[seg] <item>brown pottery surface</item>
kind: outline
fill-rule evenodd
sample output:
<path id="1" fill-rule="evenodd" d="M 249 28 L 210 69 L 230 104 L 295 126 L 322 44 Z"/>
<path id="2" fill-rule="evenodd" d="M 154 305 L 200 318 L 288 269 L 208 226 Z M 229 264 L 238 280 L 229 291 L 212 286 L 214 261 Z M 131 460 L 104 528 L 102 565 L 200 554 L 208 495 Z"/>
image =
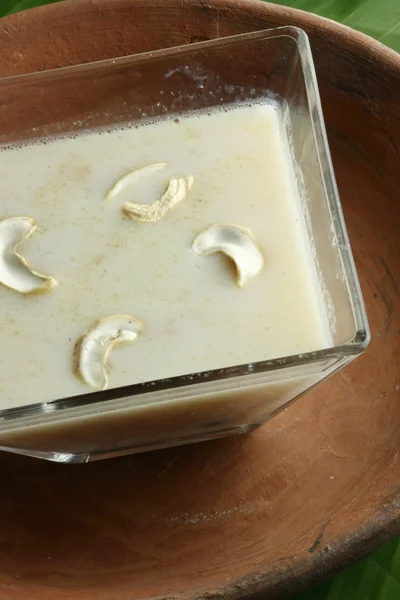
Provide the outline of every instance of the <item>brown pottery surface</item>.
<path id="1" fill-rule="evenodd" d="M 320 580 L 369 551 L 400 530 L 400 150 L 400 56 L 360 34 L 306 13 L 249 0 L 68 0 L 62 3 L 14 15 L 0 21 L 1 77 L 63 66 L 286 24 L 301 26 L 310 35 L 337 179 L 373 336 L 367 353 L 251 435 L 79 466 L 58 465 L 0 454 L 0 600 L 127 600 L 277 598 Z"/>

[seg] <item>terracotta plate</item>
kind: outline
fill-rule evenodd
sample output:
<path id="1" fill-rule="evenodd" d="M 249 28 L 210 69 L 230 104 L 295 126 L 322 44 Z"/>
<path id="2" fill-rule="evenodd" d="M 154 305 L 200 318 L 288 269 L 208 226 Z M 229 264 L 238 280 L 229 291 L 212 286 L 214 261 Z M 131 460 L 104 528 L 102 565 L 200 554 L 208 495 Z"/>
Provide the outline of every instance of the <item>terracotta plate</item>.
<path id="1" fill-rule="evenodd" d="M 331 574 L 400 531 L 400 426 L 400 57 L 368 38 L 321 18 L 259 2 L 227 0 L 73 0 L 8 17 L 0 22 L 1 75 L 8 75 L 126 54 L 284 24 L 296 24 L 309 32 L 316 63 L 336 173 L 374 338 L 367 354 L 252 435 L 82 466 L 55 465 L 4 455 L 0 456 L 0 597 L 4 600 L 118 600 L 279 597 Z"/>

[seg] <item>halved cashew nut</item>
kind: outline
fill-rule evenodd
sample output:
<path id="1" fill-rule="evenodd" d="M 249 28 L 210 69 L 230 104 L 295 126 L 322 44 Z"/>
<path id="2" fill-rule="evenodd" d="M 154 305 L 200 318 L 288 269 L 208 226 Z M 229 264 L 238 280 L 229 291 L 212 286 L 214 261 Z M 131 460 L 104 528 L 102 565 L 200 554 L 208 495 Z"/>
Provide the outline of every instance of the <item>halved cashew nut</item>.
<path id="1" fill-rule="evenodd" d="M 194 178 L 191 176 L 183 178 L 175 178 L 171 179 L 164 193 L 156 201 L 151 204 L 145 204 L 126 202 L 122 208 L 122 212 L 127 216 L 133 220 L 141 222 L 153 222 L 161 220 L 171 208 L 183 201 L 193 185 Z M 113 198 L 127 187 L 136 184 L 139 179 L 157 172 L 166 167 L 166 163 L 154 163 L 135 170 L 122 177 L 108 192 L 105 197 L 106 200 Z"/>
<path id="2" fill-rule="evenodd" d="M 256 239 L 248 228 L 233 224 L 217 224 L 210 227 L 200 233 L 193 241 L 192 247 L 196 254 L 207 256 L 214 253 L 221 252 L 231 259 L 235 264 L 237 272 L 237 283 L 239 287 L 243 287 L 247 280 L 260 272 L 264 264 L 264 258 L 260 247 Z"/>
<path id="3" fill-rule="evenodd" d="M 140 168 L 133 171 L 124 176 L 116 182 L 114 186 L 108 191 L 105 197 L 106 201 L 107 200 L 111 199 L 117 195 L 127 187 L 133 185 L 143 177 L 150 175 L 159 171 L 166 167 L 166 163 L 153 163 Z"/>
<path id="4" fill-rule="evenodd" d="M 46 293 L 58 283 L 54 278 L 45 275 L 38 272 L 31 267 L 23 256 L 20 254 L 19 249 L 26 240 L 33 235 L 37 228 L 35 221 L 29 217 L 21 216 L 6 218 L 0 221 L 0 283 L 9 288 L 22 294 Z"/>
<path id="5" fill-rule="evenodd" d="M 153 204 L 143 204 L 125 203 L 122 210 L 128 217 L 134 220 L 144 222 L 153 222 L 161 220 L 174 206 L 183 201 L 193 185 L 194 178 L 191 176 L 184 178 L 171 179 L 165 192 Z"/>
<path id="6" fill-rule="evenodd" d="M 95 390 L 103 390 L 107 388 L 108 384 L 108 376 L 107 372 L 108 364 L 108 357 L 113 347 L 120 344 L 124 344 L 133 343 L 143 331 L 143 323 L 138 319 L 128 315 L 112 315 L 104 318 L 94 323 L 87 333 L 79 339 L 75 347 L 74 354 L 74 369 L 78 376 L 88 385 Z"/>

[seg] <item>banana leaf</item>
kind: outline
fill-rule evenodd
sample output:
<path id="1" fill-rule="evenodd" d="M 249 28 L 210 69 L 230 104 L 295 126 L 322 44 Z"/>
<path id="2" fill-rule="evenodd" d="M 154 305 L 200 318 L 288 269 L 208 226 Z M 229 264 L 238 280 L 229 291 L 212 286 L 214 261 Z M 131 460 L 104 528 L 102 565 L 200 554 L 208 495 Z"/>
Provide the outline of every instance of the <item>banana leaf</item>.
<path id="1" fill-rule="evenodd" d="M 0 17 L 4 16 L 20 11 L 55 2 L 57 0 L 0 0 Z"/>
<path id="2" fill-rule="evenodd" d="M 330 581 L 313 589 L 298 595 L 291 600 L 400 600 L 400 539 L 394 539 L 393 541 L 360 562 L 346 569 Z"/>
<path id="3" fill-rule="evenodd" d="M 324 17 L 332 19 L 359 30 L 371 36 L 397 51 L 400 52 L 400 0 L 274 0 L 275 4 L 279 4 L 316 13 Z"/>
<path id="4" fill-rule="evenodd" d="M 362 561 L 346 569 L 331 581 L 297 596 L 292 600 L 400 600 L 400 540 L 396 539 Z M 275 3 L 313 12 L 364 32 L 397 51 L 400 52 L 400 0 L 275 0 Z M 0 0 L 0 17 L 22 10 L 45 4 L 49 4 L 58 0 Z"/>

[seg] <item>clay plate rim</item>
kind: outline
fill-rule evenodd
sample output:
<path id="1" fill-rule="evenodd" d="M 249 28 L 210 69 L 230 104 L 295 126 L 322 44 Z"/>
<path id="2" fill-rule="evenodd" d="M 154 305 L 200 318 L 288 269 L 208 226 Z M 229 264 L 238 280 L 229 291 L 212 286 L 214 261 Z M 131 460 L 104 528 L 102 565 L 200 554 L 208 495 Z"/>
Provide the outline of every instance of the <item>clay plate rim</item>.
<path id="1" fill-rule="evenodd" d="M 206 594 L 206 598 L 223 597 L 232 599 L 261 597 L 267 591 L 273 596 L 290 593 L 316 583 L 334 574 L 349 564 L 361 558 L 384 543 L 391 537 L 400 533 L 400 484 L 386 498 L 375 517 L 365 521 L 362 529 L 351 533 L 345 538 L 338 539 L 327 556 L 321 547 L 316 547 L 306 560 L 272 574 L 271 572 L 250 574 L 229 585 L 219 592 Z M 343 47 L 360 58 L 376 64 L 376 69 L 389 69 L 399 74 L 400 81 L 400 55 L 364 34 L 330 20 L 295 9 L 259 2 L 257 13 L 268 15 L 269 19 L 281 25 L 296 25 L 312 33 L 313 37 L 325 38 L 327 32 L 338 39 Z M 44 6 L 10 16 L 0 21 L 2 27 L 15 27 L 22 38 L 31 20 L 38 21 L 53 15 L 58 19 L 67 18 L 79 8 L 93 9 L 97 7 L 111 6 L 120 7 L 132 4 L 131 0 L 71 0 Z M 226 0 L 225 6 L 247 8 L 255 12 L 255 2 L 251 0 Z M 219 1 L 193 2 L 200 3 L 212 10 Z M 135 4 L 149 4 L 144 0 L 137 0 Z"/>
<path id="2" fill-rule="evenodd" d="M 252 12 L 267 13 L 269 18 L 277 22 L 270 27 L 290 25 L 306 29 L 307 34 L 311 29 L 314 37 L 325 37 L 320 33 L 329 30 L 337 37 L 346 48 L 356 48 L 362 56 L 375 63 L 391 67 L 396 70 L 400 70 L 400 54 L 371 37 L 357 30 L 332 20 L 301 10 L 270 3 L 264 0 L 229 0 L 181 0 L 182 8 L 186 4 L 198 5 L 205 9 L 217 9 L 218 4 L 231 8 L 247 9 Z M 59 0 L 54 3 L 28 9 L 0 18 L 0 25 L 15 28 L 20 39 L 29 33 L 32 21 L 39 23 L 46 14 L 46 20 L 67 18 L 76 12 L 106 8 L 116 10 L 125 6 L 141 4 L 150 8 L 148 0 Z M 150 0 L 155 4 L 163 4 L 163 0 Z M 120 53 L 110 58 L 116 58 L 122 54 Z M 255 4 L 259 5 L 256 12 Z M 18 60 L 16 67 L 18 71 Z M 39 66 L 37 70 L 41 70 Z"/>

